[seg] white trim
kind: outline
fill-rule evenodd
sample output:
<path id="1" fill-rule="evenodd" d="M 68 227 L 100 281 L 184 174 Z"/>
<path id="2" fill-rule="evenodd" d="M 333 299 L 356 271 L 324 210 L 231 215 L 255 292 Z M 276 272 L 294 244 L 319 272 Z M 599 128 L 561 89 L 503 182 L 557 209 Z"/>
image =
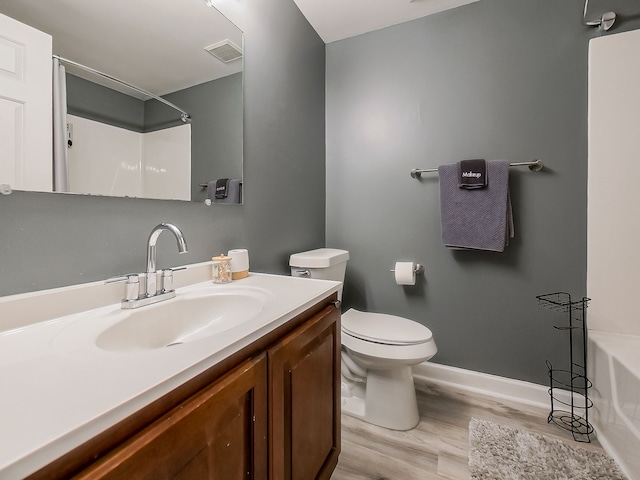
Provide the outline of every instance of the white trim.
<path id="1" fill-rule="evenodd" d="M 424 362 L 413 367 L 414 381 L 418 384 L 434 383 L 440 385 L 453 387 L 464 391 L 486 395 L 502 399 L 509 400 L 540 408 L 549 409 L 550 405 L 549 400 L 548 387 L 542 385 L 454 367 L 428 362 Z"/>

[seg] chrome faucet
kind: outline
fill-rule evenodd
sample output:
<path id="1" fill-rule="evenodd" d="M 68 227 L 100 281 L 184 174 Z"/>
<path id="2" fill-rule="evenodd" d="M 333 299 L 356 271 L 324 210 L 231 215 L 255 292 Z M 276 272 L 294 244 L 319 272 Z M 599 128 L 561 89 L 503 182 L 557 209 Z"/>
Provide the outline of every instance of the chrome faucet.
<path id="1" fill-rule="evenodd" d="M 146 283 L 146 294 L 148 298 L 164 292 L 159 292 L 157 286 L 156 263 L 156 246 L 157 240 L 161 233 L 166 230 L 172 233 L 176 237 L 179 253 L 182 254 L 187 252 L 187 246 L 183 235 L 179 228 L 172 224 L 166 223 L 162 223 L 153 228 L 149 237 L 147 245 L 147 260 Z M 164 290 L 163 286 L 160 290 Z"/>
<path id="2" fill-rule="evenodd" d="M 173 286 L 173 269 L 165 269 L 160 272 L 156 272 L 156 245 L 158 237 L 165 230 L 171 232 L 176 238 L 180 255 L 187 252 L 187 246 L 183 235 L 179 228 L 172 224 L 162 223 L 153 228 L 147 243 L 147 269 L 146 273 L 132 274 L 108 280 L 107 283 L 122 281 L 126 281 L 125 296 L 121 303 L 122 308 L 131 309 L 155 303 L 175 297 L 175 290 Z"/>

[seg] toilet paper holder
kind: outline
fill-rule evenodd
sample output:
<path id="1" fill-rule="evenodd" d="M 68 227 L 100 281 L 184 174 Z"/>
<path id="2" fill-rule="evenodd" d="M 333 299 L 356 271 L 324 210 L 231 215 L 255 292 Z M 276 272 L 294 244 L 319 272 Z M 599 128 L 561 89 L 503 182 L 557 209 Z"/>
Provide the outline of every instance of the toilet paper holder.
<path id="1" fill-rule="evenodd" d="M 425 270 L 424 266 L 420 264 L 415 264 L 413 270 L 415 274 L 420 275 L 418 274 L 423 274 Z M 395 272 L 395 269 L 391 269 L 390 272 Z"/>

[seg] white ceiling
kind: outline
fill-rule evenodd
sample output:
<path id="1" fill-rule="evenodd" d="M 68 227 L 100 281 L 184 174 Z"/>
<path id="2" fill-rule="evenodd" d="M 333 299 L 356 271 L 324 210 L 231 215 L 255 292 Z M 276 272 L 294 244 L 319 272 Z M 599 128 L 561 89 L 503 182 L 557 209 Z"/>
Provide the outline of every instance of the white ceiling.
<path id="1" fill-rule="evenodd" d="M 474 2 L 479 0 L 294 0 L 300 10 L 326 44 L 415 19 Z"/>
<path id="2" fill-rule="evenodd" d="M 205 47 L 228 38 L 242 49 L 242 32 L 215 9 L 206 6 L 203 0 L 0 0 L 0 12 L 52 35 L 55 54 L 101 71 L 158 95 L 162 95 L 241 71 L 242 60 L 224 64 L 203 50 Z M 332 42 L 414 19 L 479 0 L 293 0 L 326 44 Z M 70 72 L 117 89 L 115 85 L 68 66 Z"/>
<path id="3" fill-rule="evenodd" d="M 242 60 L 237 60 L 226 64 L 204 51 L 205 47 L 228 38 L 242 49 L 242 32 L 214 8 L 206 7 L 204 0 L 0 0 L 0 12 L 53 35 L 53 53 L 103 72 L 158 95 L 166 94 L 237 72 L 242 69 Z M 69 71 L 94 81 L 100 79 L 67 67 Z"/>

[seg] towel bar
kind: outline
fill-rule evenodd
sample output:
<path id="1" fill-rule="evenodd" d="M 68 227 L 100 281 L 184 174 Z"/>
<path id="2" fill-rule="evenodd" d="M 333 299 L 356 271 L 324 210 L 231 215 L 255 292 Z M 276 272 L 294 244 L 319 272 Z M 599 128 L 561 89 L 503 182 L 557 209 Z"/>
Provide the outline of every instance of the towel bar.
<path id="1" fill-rule="evenodd" d="M 537 172 L 542 170 L 544 166 L 543 162 L 537 158 L 536 160 L 529 162 L 520 162 L 510 163 L 510 167 L 528 166 L 531 171 Z M 412 178 L 420 179 L 422 173 L 427 173 L 436 172 L 439 170 L 436 168 L 431 168 L 427 169 L 412 169 L 410 173 Z"/>

